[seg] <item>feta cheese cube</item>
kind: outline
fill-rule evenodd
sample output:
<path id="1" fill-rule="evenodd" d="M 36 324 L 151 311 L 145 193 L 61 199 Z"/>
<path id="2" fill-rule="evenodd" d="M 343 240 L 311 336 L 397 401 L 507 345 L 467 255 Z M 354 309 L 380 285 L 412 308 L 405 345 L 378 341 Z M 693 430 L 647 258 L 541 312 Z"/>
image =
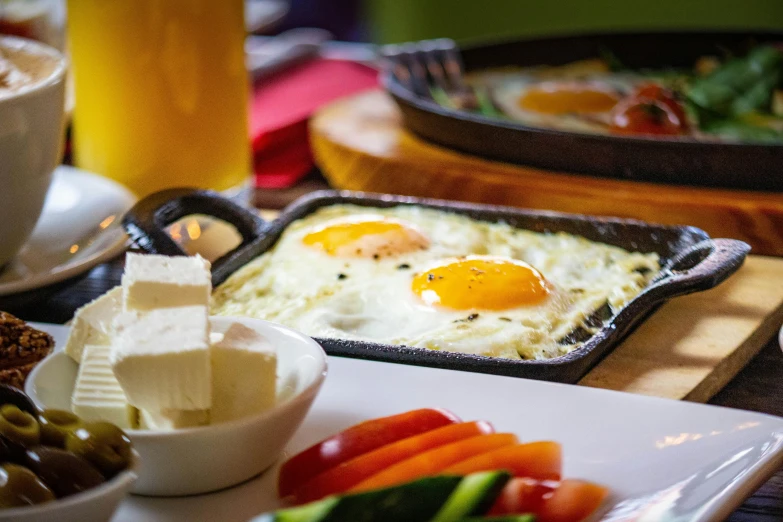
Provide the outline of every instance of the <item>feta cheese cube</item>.
<path id="1" fill-rule="evenodd" d="M 209 410 L 169 410 L 157 411 L 139 410 L 139 425 L 140 429 L 145 429 L 163 431 L 169 431 L 182 428 L 201 426 L 209 424 Z"/>
<path id="2" fill-rule="evenodd" d="M 82 359 L 71 401 L 72 411 L 86 421 L 105 421 L 110 422 L 124 429 L 133 429 L 137 423 L 137 411 L 128 402 L 123 391 L 113 373 L 109 360 L 110 347 L 106 345 L 86 345 L 82 353 Z"/>
<path id="3" fill-rule="evenodd" d="M 114 373 L 131 404 L 138 408 L 152 411 L 175 410 L 202 410 L 211 408 L 212 401 L 208 311 L 204 305 L 152 310 L 146 313 L 124 312 L 118 318 L 115 324 L 116 331 L 111 348 L 110 359 Z"/>
<path id="4" fill-rule="evenodd" d="M 64 349 L 65 353 L 77 362 L 81 362 L 85 345 L 109 345 L 111 341 L 112 324 L 116 316 L 122 311 L 122 288 L 118 286 L 77 310 L 73 319 L 70 332 Z"/>
<path id="5" fill-rule="evenodd" d="M 194 257 L 153 255 L 145 255 L 130 253 L 126 257 L 126 267 L 122 278 L 123 296 L 123 305 L 125 310 L 146 311 L 161 308 L 199 305 L 208 307 L 211 291 L 210 263 L 199 256 Z"/>
<path id="6" fill-rule="evenodd" d="M 223 337 L 211 347 L 212 374 L 212 396 L 211 423 L 217 423 L 243 417 L 263 411 L 272 407 L 276 400 L 276 351 L 266 338 L 254 330 L 236 322 L 228 328 Z"/>

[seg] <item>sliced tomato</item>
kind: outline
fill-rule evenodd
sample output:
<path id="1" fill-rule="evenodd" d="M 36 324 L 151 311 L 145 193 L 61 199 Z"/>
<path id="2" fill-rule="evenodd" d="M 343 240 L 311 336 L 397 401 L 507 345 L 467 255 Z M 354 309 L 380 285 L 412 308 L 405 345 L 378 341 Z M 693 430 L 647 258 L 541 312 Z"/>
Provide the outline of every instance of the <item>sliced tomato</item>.
<path id="1" fill-rule="evenodd" d="M 585 481 L 572 479 L 566 479 L 560 482 L 538 481 L 526 478 L 514 478 L 507 484 L 490 510 L 488 514 L 497 516 L 530 513 L 536 515 L 536 522 L 581 522 L 591 515 L 599 508 L 606 498 L 608 491 L 605 487 Z"/>
<path id="2" fill-rule="evenodd" d="M 420 409 L 396 415 L 367 421 L 347 429 L 340 433 L 328 438 L 296 455 L 282 465 L 278 479 L 278 494 L 282 497 L 288 496 L 301 485 L 315 476 L 353 458 L 391 443 L 461 421 L 457 417 L 448 411 L 437 409 Z"/>
<path id="3" fill-rule="evenodd" d="M 365 491 L 393 486 L 417 479 L 442 473 L 451 465 L 478 455 L 492 451 L 502 447 L 511 446 L 518 443 L 517 437 L 512 434 L 492 434 L 476 436 L 436 448 L 405 460 L 382 471 L 361 482 L 349 491 L 354 492 Z"/>
<path id="4" fill-rule="evenodd" d="M 462 475 L 484 471 L 505 469 L 517 477 L 525 477 L 540 480 L 560 480 L 562 465 L 562 453 L 560 444 L 552 441 L 541 441 L 500 448 L 494 451 L 478 455 L 460 462 L 445 469 L 443 473 Z"/>
<path id="5" fill-rule="evenodd" d="M 546 496 L 540 510 L 537 514 L 537 522 L 580 522 L 588 517 L 600 507 L 608 495 L 608 489 L 602 486 L 581 480 L 567 479 L 561 482 L 551 495 Z"/>
<path id="6" fill-rule="evenodd" d="M 490 510 L 487 515 L 505 515 L 531 513 L 538 513 L 544 501 L 544 497 L 551 494 L 557 486 L 558 482 L 546 482 L 528 478 L 521 478 L 517 477 L 510 480 L 503 489 Z"/>
<path id="7" fill-rule="evenodd" d="M 330 469 L 316 476 L 302 485 L 294 492 L 291 501 L 297 504 L 318 500 L 328 495 L 344 493 L 362 481 L 391 466 L 424 452 L 461 440 L 484 434 L 491 434 L 494 430 L 488 422 L 476 421 L 449 425 L 392 443 L 370 452 L 366 453 Z"/>

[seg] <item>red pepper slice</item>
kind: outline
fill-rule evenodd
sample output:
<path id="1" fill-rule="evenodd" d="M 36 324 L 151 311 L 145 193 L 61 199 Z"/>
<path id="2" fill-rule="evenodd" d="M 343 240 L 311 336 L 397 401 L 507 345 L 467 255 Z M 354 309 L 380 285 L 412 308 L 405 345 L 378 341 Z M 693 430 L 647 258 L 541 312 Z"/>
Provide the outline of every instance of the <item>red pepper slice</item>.
<path id="1" fill-rule="evenodd" d="M 293 493 L 298 487 L 317 475 L 353 458 L 391 443 L 460 421 L 455 415 L 445 410 L 426 408 L 364 422 L 345 430 L 316 444 L 291 458 L 281 467 L 278 479 L 278 493 L 280 497 L 285 497 Z"/>
<path id="2" fill-rule="evenodd" d="M 343 493 L 362 481 L 383 470 L 402 461 L 422 453 L 454 442 L 494 431 L 489 422 L 477 421 L 449 425 L 392 443 L 343 463 L 316 476 L 298 488 L 293 495 L 292 502 L 298 504 L 317 500 L 329 495 Z"/>
<path id="3" fill-rule="evenodd" d="M 507 433 L 480 435 L 442 446 L 407 459 L 380 472 L 361 482 L 349 491 L 358 492 L 394 486 L 424 477 L 444 474 L 444 470 L 455 463 L 468 459 L 474 456 L 519 443 L 515 435 Z"/>
<path id="4" fill-rule="evenodd" d="M 517 477 L 526 477 L 541 480 L 560 480 L 562 465 L 562 451 L 559 443 L 550 441 L 541 441 L 500 448 L 494 451 L 478 455 L 449 467 L 444 470 L 445 474 L 467 475 L 476 472 L 505 469 Z"/>

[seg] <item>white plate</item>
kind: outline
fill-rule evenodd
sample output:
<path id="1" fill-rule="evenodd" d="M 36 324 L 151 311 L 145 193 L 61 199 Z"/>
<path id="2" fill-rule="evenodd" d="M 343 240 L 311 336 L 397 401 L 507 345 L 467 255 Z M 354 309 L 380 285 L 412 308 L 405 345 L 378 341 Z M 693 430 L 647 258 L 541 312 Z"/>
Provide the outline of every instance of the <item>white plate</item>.
<path id="1" fill-rule="evenodd" d="M 121 224 L 122 215 L 135 203 L 136 198 L 125 188 L 112 180 L 68 166 L 59 166 L 55 171 L 41 216 L 31 237 L 18 255 L 0 275 L 0 297 L 40 288 L 66 280 L 118 255 L 126 248 L 127 238 Z"/>
<path id="2" fill-rule="evenodd" d="M 640 396 L 590 388 L 471 373 L 330 357 L 328 378 L 307 419 L 287 447 L 289 455 L 362 420 L 422 407 L 446 407 L 466 419 L 484 419 L 492 422 L 498 431 L 514 432 L 524 440 L 552 439 L 561 442 L 564 448 L 564 476 L 587 479 L 606 485 L 612 489 L 611 506 L 600 520 L 615 522 L 675 521 L 710 522 L 724 519 L 783 464 L 783 419 L 751 412 Z M 209 495 L 161 499 L 131 497 L 122 503 L 113 521 L 162 521 L 219 520 L 223 522 L 242 521 L 276 507 L 275 491 L 276 466 L 260 476 L 234 488 Z M 63 346 L 68 328 L 52 325 L 37 325 L 53 334 L 59 346 Z"/>

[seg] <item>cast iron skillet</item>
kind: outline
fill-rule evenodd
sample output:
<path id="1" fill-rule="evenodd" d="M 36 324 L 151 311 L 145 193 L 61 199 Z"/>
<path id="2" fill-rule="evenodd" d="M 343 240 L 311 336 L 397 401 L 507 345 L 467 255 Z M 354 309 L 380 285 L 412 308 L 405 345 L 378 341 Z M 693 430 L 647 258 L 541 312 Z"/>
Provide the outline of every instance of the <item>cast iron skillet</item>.
<path id="1" fill-rule="evenodd" d="M 138 246 L 147 252 L 173 256 L 185 254 L 164 230 L 166 226 L 183 217 L 194 214 L 205 214 L 227 221 L 235 226 L 242 237 L 241 245 L 212 264 L 213 285 L 217 287 L 236 271 L 272 247 L 288 225 L 322 207 L 337 204 L 351 204 L 372 208 L 385 208 L 400 205 L 416 205 L 468 216 L 479 220 L 507 222 L 513 226 L 538 232 L 566 232 L 631 250 L 659 253 L 663 267 L 650 286 L 612 318 L 580 347 L 567 355 L 551 360 L 510 360 L 357 341 L 321 338 L 317 340 L 329 354 L 374 360 L 573 383 L 582 376 L 606 354 L 642 319 L 658 305 L 669 298 L 714 287 L 735 272 L 741 265 L 750 247 L 741 241 L 726 239 L 712 239 L 702 230 L 686 226 L 664 226 L 623 219 L 604 218 L 400 196 L 380 195 L 355 192 L 321 191 L 301 198 L 285 209 L 275 221 L 265 222 L 255 214 L 212 192 L 189 189 L 172 189 L 153 194 L 137 203 L 125 216 L 123 222 L 128 233 Z"/>
<path id="2" fill-rule="evenodd" d="M 605 136 L 528 127 L 521 123 L 503 121 L 468 112 L 444 108 L 432 100 L 427 89 L 415 82 L 406 82 L 392 75 L 388 67 L 382 76 L 384 85 L 400 106 L 405 127 L 429 141 L 482 157 L 550 169 L 606 177 L 666 183 L 772 191 L 783 191 L 783 144 L 711 143 L 686 139 Z M 783 42 L 783 33 L 682 32 L 676 33 L 594 34 L 524 40 L 466 48 L 461 52 L 467 71 L 506 66 L 558 65 L 601 56 L 602 51 L 608 49 L 625 65 L 632 68 L 692 67 L 697 58 L 707 55 L 723 56 L 727 51 L 744 54 L 752 43 Z"/>

